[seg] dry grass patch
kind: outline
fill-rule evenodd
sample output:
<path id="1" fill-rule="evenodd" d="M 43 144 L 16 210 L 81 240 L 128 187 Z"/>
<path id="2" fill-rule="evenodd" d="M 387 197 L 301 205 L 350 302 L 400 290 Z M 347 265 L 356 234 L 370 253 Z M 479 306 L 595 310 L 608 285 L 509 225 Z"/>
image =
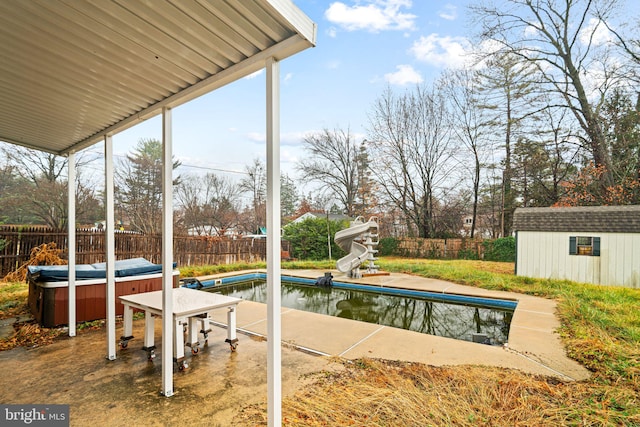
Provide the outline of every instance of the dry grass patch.
<path id="1" fill-rule="evenodd" d="M 426 259 L 410 259 L 410 263 L 414 265 L 428 265 L 436 267 L 445 267 L 451 269 L 465 269 L 475 271 L 480 271 L 492 273 L 513 275 L 515 270 L 515 264 L 512 262 L 500 262 L 477 260 L 448 260 Z M 388 256 L 383 258 L 385 264 L 409 264 L 407 258 Z"/>
<path id="2" fill-rule="evenodd" d="M 42 244 L 32 249 L 30 253 L 30 258 L 17 269 L 4 277 L 3 280 L 9 282 L 24 282 L 26 279 L 28 271 L 27 266 L 52 265 L 66 265 L 68 261 L 60 257 L 62 250 L 57 248 L 55 241 L 47 244 Z"/>
<path id="3" fill-rule="evenodd" d="M 567 425 L 593 426 L 618 425 L 640 425 L 637 396 L 627 390 L 585 382 L 561 382 L 554 378 L 524 374 L 519 371 L 476 366 L 434 367 L 421 364 L 366 359 L 343 362 L 346 369 L 336 374 L 327 372 L 315 374 L 315 381 L 310 387 L 283 401 L 283 426 L 439 426 L 443 425 L 468 426 L 544 426 Z M 239 425 L 266 425 L 266 409 L 263 404 L 244 408 L 235 421 Z"/>
<path id="4" fill-rule="evenodd" d="M 11 336 L 4 339 L 0 339 L 0 351 L 9 350 L 18 347 L 33 347 L 49 345 L 58 337 L 63 333 L 63 329 L 57 328 L 45 328 L 35 323 L 32 322 L 28 323 L 24 323 L 14 324 L 15 333 Z"/>
<path id="5" fill-rule="evenodd" d="M 514 276 L 512 263 L 499 263 L 479 261 L 444 261 L 387 258 L 379 261 L 383 269 L 452 281 L 456 283 L 541 296 L 556 299 L 562 324 L 559 331 L 566 346 L 568 355 L 592 371 L 592 379 L 581 382 L 561 382 L 554 378 L 528 375 L 517 371 L 486 367 L 433 367 L 420 364 L 373 360 L 343 361 L 345 368 L 338 373 L 321 372 L 304 379 L 313 381 L 310 386 L 283 401 L 283 425 L 291 426 L 497 426 L 640 426 L 640 294 L 638 290 L 580 284 L 571 282 Z M 0 287 L 1 319 L 26 307 L 26 284 L 9 283 Z M 19 345 L 42 345 L 52 338 L 49 330 L 27 324 L 6 342 L 0 342 L 0 350 Z M 247 426 L 266 425 L 266 405 L 247 406 L 237 417 L 233 424 Z M 282 267 L 328 269 L 332 265 L 328 261 L 315 264 L 299 262 L 288 263 Z M 192 275 L 209 274 L 207 269 L 193 269 Z M 224 271 L 246 266 L 224 266 Z"/>
<path id="6" fill-rule="evenodd" d="M 20 315 L 28 315 L 29 311 L 27 303 L 28 293 L 28 287 L 25 283 L 9 282 L 0 282 L 0 319 L 11 318 Z"/>

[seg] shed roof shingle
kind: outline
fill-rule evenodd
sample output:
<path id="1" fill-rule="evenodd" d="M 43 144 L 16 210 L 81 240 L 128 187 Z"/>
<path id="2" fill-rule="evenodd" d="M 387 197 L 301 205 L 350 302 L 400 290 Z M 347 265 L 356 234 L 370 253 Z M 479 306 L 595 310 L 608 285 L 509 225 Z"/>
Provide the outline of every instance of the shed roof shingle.
<path id="1" fill-rule="evenodd" d="M 594 232 L 640 233 L 640 205 L 629 205 L 627 206 L 601 206 L 579 207 L 567 207 L 519 208 L 515 210 L 513 228 L 517 231 L 559 231 Z"/>

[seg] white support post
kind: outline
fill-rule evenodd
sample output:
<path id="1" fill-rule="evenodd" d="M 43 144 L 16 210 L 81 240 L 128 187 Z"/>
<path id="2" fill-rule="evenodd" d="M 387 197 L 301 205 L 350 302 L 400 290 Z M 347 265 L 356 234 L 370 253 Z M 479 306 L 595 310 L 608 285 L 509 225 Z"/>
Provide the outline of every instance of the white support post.
<path id="1" fill-rule="evenodd" d="M 76 176 L 75 153 L 71 151 L 68 155 L 68 242 L 68 312 L 68 334 L 70 338 L 76 336 L 76 226 L 76 185 L 75 187 Z"/>
<path id="2" fill-rule="evenodd" d="M 162 177 L 163 199 L 162 246 L 163 297 L 162 335 L 162 394 L 167 397 L 173 396 L 173 342 L 174 338 L 173 311 L 173 301 L 172 297 L 173 289 L 173 203 L 173 187 L 172 130 L 172 112 L 170 108 L 164 107 L 163 112 L 163 168 Z"/>
<path id="3" fill-rule="evenodd" d="M 106 216 L 105 231 L 106 273 L 106 318 L 107 340 L 107 359 L 115 361 L 116 357 L 115 294 L 115 247 L 114 224 L 114 182 L 113 149 L 112 136 L 108 134 L 105 138 L 105 212 Z"/>
<path id="4" fill-rule="evenodd" d="M 280 227 L 280 152 L 279 63 L 273 56 L 266 60 L 266 99 L 267 185 L 267 296 L 267 312 L 268 320 L 267 331 L 268 353 L 267 358 L 268 414 L 268 427 L 281 426 L 282 412 L 281 355 L 281 279 L 280 248 L 281 244 Z"/>

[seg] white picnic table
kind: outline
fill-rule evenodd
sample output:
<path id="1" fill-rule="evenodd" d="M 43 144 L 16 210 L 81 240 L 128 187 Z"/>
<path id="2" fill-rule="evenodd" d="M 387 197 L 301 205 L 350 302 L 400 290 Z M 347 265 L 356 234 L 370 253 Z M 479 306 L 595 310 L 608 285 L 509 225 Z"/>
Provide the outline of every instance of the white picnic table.
<path id="1" fill-rule="evenodd" d="M 186 345 L 191 347 L 192 353 L 196 354 L 199 350 L 199 341 L 198 332 L 202 333 L 206 342 L 210 329 L 209 324 L 210 312 L 216 309 L 227 308 L 227 338 L 225 342 L 229 343 L 233 352 L 236 348 L 238 341 L 236 337 L 236 307 L 243 299 L 182 287 L 172 289 L 174 336 L 173 349 L 174 361 L 178 364 L 178 368 L 182 370 L 188 367 L 184 357 L 184 336 L 183 329 L 185 325 L 188 329 Z M 155 329 L 154 318 L 163 316 L 162 297 L 163 290 L 122 296 L 118 297 L 124 306 L 123 320 L 124 328 L 120 343 L 122 348 L 126 348 L 129 342 L 133 337 L 133 308 L 145 311 L 145 332 L 143 349 L 147 351 L 151 361 L 155 358 L 155 348 L 154 339 Z"/>

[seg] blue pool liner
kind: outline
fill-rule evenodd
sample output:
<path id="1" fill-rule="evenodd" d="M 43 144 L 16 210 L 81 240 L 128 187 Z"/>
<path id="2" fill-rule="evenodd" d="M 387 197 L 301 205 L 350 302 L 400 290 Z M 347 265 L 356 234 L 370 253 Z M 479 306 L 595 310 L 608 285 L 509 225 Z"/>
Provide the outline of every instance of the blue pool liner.
<path id="1" fill-rule="evenodd" d="M 371 285 L 356 284 L 352 283 L 333 281 L 333 287 L 343 289 L 354 290 L 398 296 L 402 296 L 439 301 L 455 304 L 464 305 L 469 305 L 507 310 L 513 311 L 517 306 L 517 301 L 492 298 L 479 297 L 456 294 L 414 290 L 399 288 L 393 288 Z M 259 272 L 255 272 L 201 281 L 194 283 L 185 284 L 182 286 L 197 289 L 209 289 L 220 286 L 241 282 L 253 280 L 266 280 L 266 273 Z M 316 279 L 282 275 L 281 280 L 292 283 L 314 286 Z"/>

